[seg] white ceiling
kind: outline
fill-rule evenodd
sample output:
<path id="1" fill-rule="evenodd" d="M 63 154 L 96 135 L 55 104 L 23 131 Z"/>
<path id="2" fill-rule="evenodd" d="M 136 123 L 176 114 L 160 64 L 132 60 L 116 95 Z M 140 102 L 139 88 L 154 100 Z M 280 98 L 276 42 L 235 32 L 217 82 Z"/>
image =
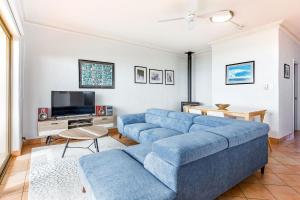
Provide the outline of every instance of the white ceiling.
<path id="1" fill-rule="evenodd" d="M 197 10 L 201 12 L 207 12 L 225 9 L 233 10 L 235 14 L 233 20 L 244 25 L 246 30 L 250 29 L 280 20 L 285 20 L 285 25 L 292 32 L 300 38 L 300 0 L 18 0 L 24 16 L 24 21 L 42 24 L 50 26 L 98 35 L 160 48 L 175 52 L 184 52 L 189 50 L 196 51 L 208 48 L 210 42 L 232 34 L 240 32 L 240 30 L 230 23 L 216 24 L 211 23 L 208 19 L 205 20 L 199 19 L 192 30 L 189 30 L 185 21 L 162 23 L 157 23 L 157 20 L 161 19 L 186 15 L 189 10 Z"/>

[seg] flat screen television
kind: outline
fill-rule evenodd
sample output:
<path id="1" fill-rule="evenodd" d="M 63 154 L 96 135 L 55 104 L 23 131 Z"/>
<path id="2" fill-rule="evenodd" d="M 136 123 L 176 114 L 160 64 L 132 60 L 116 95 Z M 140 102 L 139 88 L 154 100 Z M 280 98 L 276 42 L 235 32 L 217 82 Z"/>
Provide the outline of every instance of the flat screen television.
<path id="1" fill-rule="evenodd" d="M 76 115 L 93 114 L 95 113 L 95 92 L 87 91 L 52 91 L 51 94 L 51 105 L 52 115 L 53 117 L 64 116 Z"/>

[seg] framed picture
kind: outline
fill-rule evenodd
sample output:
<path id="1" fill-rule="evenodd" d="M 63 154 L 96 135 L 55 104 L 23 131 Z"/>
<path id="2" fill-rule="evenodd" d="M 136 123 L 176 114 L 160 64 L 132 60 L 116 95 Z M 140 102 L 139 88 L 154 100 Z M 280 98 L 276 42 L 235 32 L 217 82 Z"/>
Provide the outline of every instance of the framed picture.
<path id="1" fill-rule="evenodd" d="M 247 84 L 254 84 L 255 82 L 255 63 L 254 61 L 250 61 L 248 62 L 238 63 L 227 65 L 226 66 L 226 85 L 230 85 Z"/>
<path id="2" fill-rule="evenodd" d="M 163 70 L 149 69 L 149 83 L 152 84 L 163 84 Z"/>
<path id="3" fill-rule="evenodd" d="M 290 79 L 290 65 L 286 64 L 284 64 L 284 78 L 286 79 Z"/>
<path id="4" fill-rule="evenodd" d="M 165 70 L 165 85 L 174 85 L 174 70 Z"/>
<path id="5" fill-rule="evenodd" d="M 80 60 L 78 61 L 79 69 L 79 88 L 97 88 L 110 89 L 114 89 L 115 87 L 114 72 L 114 63 L 103 62 L 97 61 L 84 60 Z"/>
<path id="6" fill-rule="evenodd" d="M 134 68 L 134 78 L 135 83 L 146 84 L 147 82 L 147 69 L 146 67 L 136 66 Z"/>

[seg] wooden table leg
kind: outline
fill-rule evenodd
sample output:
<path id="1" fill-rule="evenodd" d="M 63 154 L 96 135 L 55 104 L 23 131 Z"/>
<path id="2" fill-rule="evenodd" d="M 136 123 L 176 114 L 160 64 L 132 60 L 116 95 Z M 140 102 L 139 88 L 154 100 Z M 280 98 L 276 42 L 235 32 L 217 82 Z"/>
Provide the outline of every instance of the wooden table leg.
<path id="1" fill-rule="evenodd" d="M 247 121 L 251 121 L 252 119 L 250 115 L 248 114 L 244 116 L 244 119 Z"/>
<path id="2" fill-rule="evenodd" d="M 260 119 L 261 123 L 263 123 L 265 115 L 265 112 L 264 112 L 260 114 Z"/>
<path id="3" fill-rule="evenodd" d="M 261 124 L 262 123 L 263 123 L 265 115 L 265 112 L 263 112 L 259 114 Z M 246 121 L 251 121 L 253 119 L 252 116 L 248 115 L 246 115 L 245 118 Z M 271 152 L 272 152 L 272 148 L 269 137 L 268 140 L 268 146 Z"/>
<path id="4" fill-rule="evenodd" d="M 269 137 L 268 140 L 268 146 L 271 152 L 272 152 L 272 148 Z"/>
<path id="5" fill-rule="evenodd" d="M 264 112 L 260 114 L 260 119 L 261 123 L 263 123 L 265 115 L 265 112 Z M 268 146 L 271 152 L 272 152 L 272 148 L 269 137 L 268 140 Z"/>

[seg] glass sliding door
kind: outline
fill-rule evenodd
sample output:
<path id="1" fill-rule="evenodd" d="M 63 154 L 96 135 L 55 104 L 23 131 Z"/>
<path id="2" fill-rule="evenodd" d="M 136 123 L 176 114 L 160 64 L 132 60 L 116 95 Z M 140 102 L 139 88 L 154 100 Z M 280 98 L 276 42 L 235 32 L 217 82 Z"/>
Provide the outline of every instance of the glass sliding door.
<path id="1" fill-rule="evenodd" d="M 10 67 L 11 37 L 5 25 L 0 16 L 0 175 L 9 157 L 10 153 Z"/>

